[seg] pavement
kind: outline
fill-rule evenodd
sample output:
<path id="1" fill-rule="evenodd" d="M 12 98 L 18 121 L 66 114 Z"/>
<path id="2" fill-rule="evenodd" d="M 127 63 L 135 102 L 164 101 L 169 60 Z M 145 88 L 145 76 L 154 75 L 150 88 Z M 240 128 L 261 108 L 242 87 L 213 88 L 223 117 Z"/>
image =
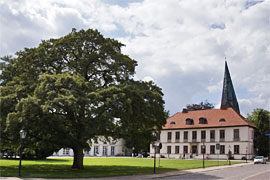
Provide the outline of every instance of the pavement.
<path id="1" fill-rule="evenodd" d="M 242 166 L 250 165 L 254 163 L 252 162 L 247 162 L 249 163 L 244 163 L 231 165 L 219 166 L 203 168 L 192 169 L 186 170 L 182 170 L 172 171 L 161 173 L 152 174 L 144 175 L 122 176 L 113 177 L 97 178 L 88 178 L 68 179 L 58 179 L 38 178 L 26 178 L 8 177 L 0 177 L 0 180 L 146 180 L 150 179 L 163 178 L 165 179 L 166 177 L 175 176 L 193 173 L 198 173 L 208 171 L 212 171 L 220 169 L 237 167 Z"/>

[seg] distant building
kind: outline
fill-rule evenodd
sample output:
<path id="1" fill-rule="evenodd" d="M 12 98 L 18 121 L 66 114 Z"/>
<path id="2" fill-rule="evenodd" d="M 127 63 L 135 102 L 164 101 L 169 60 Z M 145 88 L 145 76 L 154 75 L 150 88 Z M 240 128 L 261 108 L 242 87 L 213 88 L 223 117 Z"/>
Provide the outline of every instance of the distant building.
<path id="1" fill-rule="evenodd" d="M 115 156 L 124 156 L 129 155 L 131 154 L 131 150 L 127 148 L 126 149 L 125 142 L 123 139 L 112 140 L 112 139 L 108 142 L 106 142 L 104 138 L 100 137 L 99 137 L 96 143 L 94 140 L 91 140 L 90 143 L 90 150 L 88 151 L 84 150 L 84 155 L 85 157 L 90 156 L 102 157 Z M 62 148 L 57 152 L 52 155 L 54 156 L 73 156 L 73 150 L 69 148 Z"/>
<path id="2" fill-rule="evenodd" d="M 204 154 L 205 158 L 214 159 L 227 159 L 229 155 L 235 159 L 242 159 L 246 158 L 251 159 L 254 155 L 254 133 L 255 125 L 247 121 L 240 113 L 239 107 L 228 68 L 227 63 L 225 63 L 225 70 L 221 105 L 220 109 L 201 110 L 193 111 L 188 111 L 184 108 L 182 112 L 179 112 L 167 119 L 167 123 L 160 132 L 159 141 L 163 144 L 162 149 L 156 149 L 158 156 L 162 155 L 168 158 L 195 158 L 202 159 L 202 155 Z M 154 153 L 154 149 L 151 144 L 150 149 L 151 157 Z"/>

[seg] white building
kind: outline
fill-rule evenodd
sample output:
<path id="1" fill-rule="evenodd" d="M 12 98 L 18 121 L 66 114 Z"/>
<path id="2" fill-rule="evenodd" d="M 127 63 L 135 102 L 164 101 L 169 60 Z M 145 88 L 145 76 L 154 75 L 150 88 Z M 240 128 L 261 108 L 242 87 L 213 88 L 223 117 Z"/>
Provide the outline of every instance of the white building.
<path id="1" fill-rule="evenodd" d="M 109 142 L 104 140 L 106 139 L 99 137 L 97 141 L 91 140 L 89 145 L 90 147 L 90 151 L 84 151 L 84 156 L 95 156 L 100 157 L 117 156 L 121 156 L 130 155 L 130 149 L 126 148 L 125 145 L 125 141 L 122 139 L 113 140 L 111 139 L 110 138 Z M 62 148 L 57 152 L 52 155 L 54 156 L 73 156 L 73 150 L 69 148 Z"/>
<path id="2" fill-rule="evenodd" d="M 167 119 L 166 125 L 162 128 L 158 143 L 162 143 L 162 148 L 160 151 L 157 147 L 156 151 L 158 155 L 162 155 L 168 158 L 196 158 L 201 159 L 204 153 L 206 158 L 213 159 L 227 159 L 229 156 L 235 159 L 242 159 L 246 158 L 251 159 L 254 155 L 254 133 L 255 125 L 249 122 L 241 115 L 228 68 L 226 62 L 225 67 L 225 71 L 221 104 L 221 108 L 217 109 L 190 111 L 184 108 L 182 112 L 179 112 Z M 151 156 L 153 156 L 155 150 L 151 144 L 150 149 Z"/>
<path id="3" fill-rule="evenodd" d="M 160 141 L 163 146 L 160 151 L 157 149 L 158 154 L 162 155 L 168 158 L 183 158 L 184 154 L 186 158 L 190 158 L 190 154 L 194 158 L 201 159 L 204 152 L 205 158 L 214 159 L 227 159 L 228 157 L 229 151 L 231 151 L 231 156 L 235 159 L 239 159 L 246 158 L 251 159 L 254 155 L 254 146 L 253 142 L 254 138 L 254 125 L 248 122 L 231 108 L 226 109 L 203 110 L 195 111 L 188 111 L 180 112 L 169 118 L 160 135 Z M 151 154 L 152 156 L 155 150 L 151 147 Z M 203 143 L 205 146 L 205 152 L 203 149 Z"/>

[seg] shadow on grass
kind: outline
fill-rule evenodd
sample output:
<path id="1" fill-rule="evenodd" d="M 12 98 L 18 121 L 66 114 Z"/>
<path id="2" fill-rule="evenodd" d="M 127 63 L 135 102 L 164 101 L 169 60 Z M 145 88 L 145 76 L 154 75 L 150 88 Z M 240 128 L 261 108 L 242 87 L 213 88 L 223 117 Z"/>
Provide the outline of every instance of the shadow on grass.
<path id="1" fill-rule="evenodd" d="M 22 177 L 27 178 L 91 178 L 104 177 L 123 176 L 141 174 L 149 174 L 153 173 L 153 167 L 125 166 L 84 166 L 84 170 L 77 170 L 71 169 L 71 165 L 60 165 L 44 164 L 39 165 L 23 165 L 21 171 Z M 9 166 L 8 167 L 4 166 L 0 168 L 0 173 L 2 177 L 18 177 L 18 166 Z M 161 172 L 176 170 L 177 169 L 171 168 L 161 168 L 160 171 Z"/>
<path id="2" fill-rule="evenodd" d="M 49 159 L 37 159 L 39 160 L 35 159 L 23 159 L 23 161 L 24 161 L 28 162 L 26 161 L 32 162 L 30 161 L 42 162 L 46 163 L 61 162 L 67 162 L 71 160 L 61 158 L 57 159 L 56 158 L 54 159 L 47 158 Z M 9 158 L 0 158 L 0 160 L 16 161 L 19 161 L 19 158 L 11 158 L 13 159 Z"/>

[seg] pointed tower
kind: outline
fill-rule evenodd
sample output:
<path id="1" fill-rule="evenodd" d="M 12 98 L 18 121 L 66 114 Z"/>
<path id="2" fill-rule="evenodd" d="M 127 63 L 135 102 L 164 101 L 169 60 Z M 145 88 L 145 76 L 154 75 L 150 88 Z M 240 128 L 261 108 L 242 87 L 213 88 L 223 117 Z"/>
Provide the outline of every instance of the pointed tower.
<path id="1" fill-rule="evenodd" d="M 240 114 L 240 112 L 238 102 L 235 93 L 232 81 L 230 75 L 229 71 L 226 60 L 225 62 L 225 71 L 224 76 L 223 89 L 222 96 L 221 105 L 220 109 L 225 109 L 229 107 L 232 107 L 236 112 Z"/>

